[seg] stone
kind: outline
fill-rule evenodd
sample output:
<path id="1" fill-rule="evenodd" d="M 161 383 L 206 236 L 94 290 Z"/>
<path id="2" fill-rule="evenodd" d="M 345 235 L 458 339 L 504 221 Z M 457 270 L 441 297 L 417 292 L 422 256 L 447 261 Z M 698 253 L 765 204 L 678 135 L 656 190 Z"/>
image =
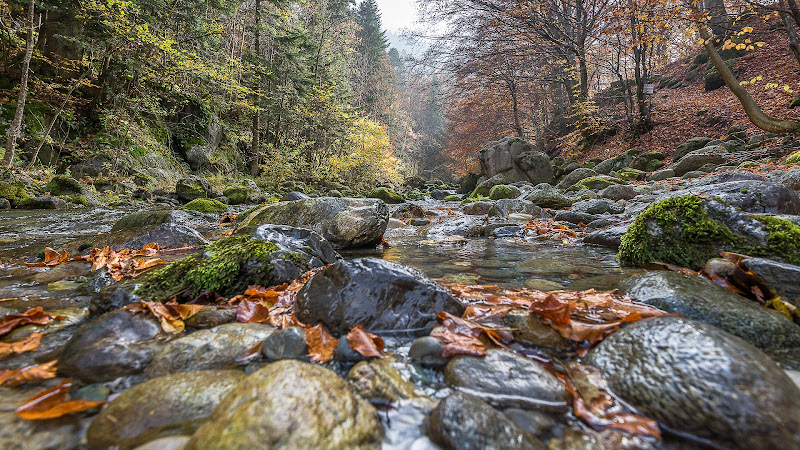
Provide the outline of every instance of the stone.
<path id="1" fill-rule="evenodd" d="M 236 360 L 249 350 L 269 337 L 275 330 L 267 324 L 247 323 L 229 323 L 205 330 L 200 330 L 174 340 L 168 343 L 153 359 L 144 372 L 148 377 L 153 378 L 174 373 L 213 369 L 228 369 L 237 367 Z"/>
<path id="2" fill-rule="evenodd" d="M 703 137 L 697 137 L 688 140 L 683 143 L 677 147 L 673 156 L 673 161 L 678 161 L 689 153 L 694 151 L 699 150 L 707 146 L 712 140 L 711 138 Z"/>
<path id="3" fill-rule="evenodd" d="M 432 190 L 430 196 L 435 200 L 443 200 L 448 197 L 456 193 L 455 192 L 455 191 L 450 190 L 434 189 L 436 190 Z"/>
<path id="4" fill-rule="evenodd" d="M 228 211 L 228 207 L 220 201 L 215 199 L 198 198 L 189 202 L 185 205 L 185 209 L 207 213 L 220 214 Z"/>
<path id="5" fill-rule="evenodd" d="M 188 202 L 200 198 L 209 198 L 213 196 L 212 190 L 208 182 L 200 177 L 192 176 L 179 180 L 176 185 L 176 194 L 181 201 Z"/>
<path id="6" fill-rule="evenodd" d="M 439 239 L 452 236 L 475 237 L 482 236 L 485 228 L 485 221 L 480 218 L 473 215 L 456 218 L 451 220 L 444 220 L 434 224 L 428 228 L 423 228 L 422 232 L 427 235 L 430 239 Z"/>
<path id="7" fill-rule="evenodd" d="M 488 178 L 501 174 L 512 182 L 521 181 L 528 181 L 534 184 L 553 182 L 553 170 L 549 157 L 536 149 L 533 145 L 519 138 L 513 137 L 507 137 L 499 141 L 488 144 L 481 152 L 480 161 L 483 174 Z"/>
<path id="8" fill-rule="evenodd" d="M 425 209 L 418 205 L 413 203 L 406 203 L 403 204 L 392 212 L 391 216 L 398 219 L 405 218 L 426 218 L 426 213 Z"/>
<path id="9" fill-rule="evenodd" d="M 792 264 L 800 264 L 800 228 L 788 221 L 771 216 L 749 214 L 722 201 L 704 196 L 687 195 L 665 199 L 653 204 L 638 216 L 621 239 L 618 258 L 622 264 L 641 266 L 654 261 L 677 265 L 693 269 L 700 269 L 707 260 L 717 257 L 720 251 L 726 251 L 757 256 L 763 256 Z"/>
<path id="10" fill-rule="evenodd" d="M 256 443 L 260 448 L 380 448 L 384 434 L 377 411 L 367 402 L 353 394 L 347 382 L 330 370 L 317 366 L 292 360 L 284 360 L 269 365 L 255 372 L 235 387 L 222 401 L 209 420 L 195 432 L 187 446 L 187 450 L 250 448 Z"/>
<path id="11" fill-rule="evenodd" d="M 674 272 L 657 271 L 638 274 L 622 282 L 623 291 L 640 302 L 670 313 L 678 313 L 682 316 L 709 324 L 741 338 L 763 351 L 777 361 L 793 368 L 800 368 L 800 359 L 796 359 L 800 352 L 800 327 L 777 311 L 766 308 L 755 302 L 720 287 L 710 281 L 697 277 Z"/>
<path id="12" fill-rule="evenodd" d="M 26 197 L 18 202 L 15 206 L 19 209 L 28 210 L 35 210 L 39 209 L 46 210 L 61 210 L 66 209 L 66 203 L 63 199 L 56 197 Z"/>
<path id="13" fill-rule="evenodd" d="M 376 199 L 358 199 L 321 197 L 319 198 L 291 201 L 257 207 L 239 216 L 236 223 L 241 227 L 268 224 L 277 224 L 310 229 L 321 235 L 337 249 L 364 247 L 377 244 L 387 227 L 389 216 L 388 208 L 383 201 Z"/>
<path id="14" fill-rule="evenodd" d="M 486 449 L 545 449 L 544 444 L 535 437 L 522 430 L 504 415 L 473 395 L 461 392 L 455 392 L 440 402 L 430 415 L 427 432 L 432 441 L 444 448 L 471 450 Z"/>
<path id="15" fill-rule="evenodd" d="M 229 205 L 237 205 L 245 203 L 249 201 L 250 196 L 251 192 L 249 188 L 242 186 L 229 186 L 223 191 L 223 195 L 227 198 Z"/>
<path id="16" fill-rule="evenodd" d="M 659 170 L 654 172 L 647 177 L 648 181 L 656 182 L 665 180 L 676 176 L 674 170 L 670 169 Z"/>
<path id="17" fill-rule="evenodd" d="M 264 225 L 239 230 L 235 235 L 217 240 L 204 249 L 161 269 L 153 270 L 138 278 L 134 294 L 147 299 L 166 301 L 177 295 L 193 298 L 204 290 L 227 296 L 241 294 L 250 285 L 269 286 L 287 283 L 300 278 L 308 271 L 337 261 L 339 256 L 327 241 L 313 231 L 285 226 L 273 225 Z"/>
<path id="18" fill-rule="evenodd" d="M 515 199 L 521 195 L 520 189 L 515 186 L 509 185 L 497 185 L 492 188 L 488 197 L 492 200 L 509 199 Z"/>
<path id="19" fill-rule="evenodd" d="M 305 330 L 299 327 L 288 327 L 271 335 L 264 340 L 262 348 L 263 355 L 270 361 L 276 361 L 284 359 L 299 359 L 305 357 L 308 352 Z"/>
<path id="20" fill-rule="evenodd" d="M 294 191 L 290 191 L 282 197 L 281 197 L 280 201 L 282 202 L 299 200 L 310 199 L 311 197 L 302 192 Z"/>
<path id="21" fill-rule="evenodd" d="M 470 203 L 466 204 L 463 208 L 464 213 L 468 215 L 487 215 L 494 205 L 494 202 L 490 201 L 477 201 Z"/>
<path id="22" fill-rule="evenodd" d="M 140 446 L 136 447 L 135 450 L 184 450 L 190 439 L 190 436 L 170 436 L 162 438 L 156 439 Z"/>
<path id="23" fill-rule="evenodd" d="M 778 178 L 777 182 L 787 187 L 796 191 L 800 189 L 800 169 L 795 169 L 787 171 Z"/>
<path id="24" fill-rule="evenodd" d="M 498 185 L 509 185 L 514 182 L 501 172 L 479 183 L 467 198 L 481 198 L 489 196 L 492 188 Z"/>
<path id="25" fill-rule="evenodd" d="M 167 209 L 154 209 L 135 212 L 122 217 L 113 226 L 110 232 L 101 239 L 103 245 L 109 245 L 116 250 L 127 248 L 140 248 L 149 243 L 154 242 L 165 248 L 177 248 L 208 245 L 208 241 L 194 228 L 216 228 L 219 218 L 195 211 L 187 211 Z"/>
<path id="26" fill-rule="evenodd" d="M 566 222 L 574 224 L 581 224 L 579 223 L 588 224 L 599 218 L 596 215 L 580 212 L 566 210 L 562 210 L 557 212 L 554 219 L 555 221 L 559 221 Z"/>
<path id="27" fill-rule="evenodd" d="M 435 326 L 438 312 L 444 311 L 460 315 L 464 308 L 445 289 L 428 279 L 419 271 L 388 261 L 372 258 L 362 258 L 349 261 L 340 261 L 319 272 L 307 282 L 297 295 L 296 314 L 301 322 L 311 324 L 322 322 L 333 333 L 341 336 L 346 335 L 353 326 L 360 325 L 370 331 L 377 333 L 381 330 L 406 330 L 415 337 L 425 335 Z"/>
<path id="28" fill-rule="evenodd" d="M 439 339 L 429 336 L 417 338 L 412 344 L 409 351 L 409 357 L 417 363 L 425 367 L 442 368 L 448 363 L 448 359 L 442 356 L 442 352 L 444 348 L 444 344 Z"/>
<path id="29" fill-rule="evenodd" d="M 581 180 L 599 175 L 597 171 L 587 168 L 578 168 L 565 175 L 557 185 L 558 189 L 566 189 L 572 186 Z"/>
<path id="30" fill-rule="evenodd" d="M 624 200 L 628 200 L 632 199 L 638 195 L 633 186 L 627 185 L 612 185 L 599 192 L 600 197 L 609 199 L 613 201 Z"/>
<path id="31" fill-rule="evenodd" d="M 753 272 L 759 277 L 771 288 L 795 306 L 800 306 L 800 266 L 782 263 L 768 259 L 762 258 L 747 258 L 742 261 L 746 268 Z"/>
<path id="32" fill-rule="evenodd" d="M 87 441 L 92 448 L 103 448 L 116 447 L 122 449 L 130 449 L 157 438 L 178 434 L 190 434 L 204 421 L 208 418 L 223 398 L 240 382 L 247 377 L 242 372 L 231 370 L 189 372 L 165 376 L 146 381 L 126 391 L 107 405 L 93 421 L 87 432 Z"/>
<path id="33" fill-rule="evenodd" d="M 236 317 L 236 307 L 230 307 L 207 305 L 189 318 L 185 320 L 186 327 L 190 328 L 203 329 L 211 328 L 228 323 L 234 322 Z"/>
<path id="34" fill-rule="evenodd" d="M 503 218 L 507 218 L 511 213 L 519 213 L 528 214 L 534 216 L 540 216 L 542 213 L 542 208 L 527 200 L 522 200 L 514 198 L 516 199 L 503 199 L 496 201 L 492 207 L 488 212 L 488 216 L 495 216 Z"/>
<path id="35" fill-rule="evenodd" d="M 550 326 L 542 323 L 537 316 L 525 310 L 517 309 L 509 312 L 504 319 L 508 327 L 512 329 L 515 340 L 526 344 L 550 350 L 568 350 L 574 347 L 574 345 L 562 337 Z M 563 286 L 557 285 L 551 290 L 556 290 L 563 289 Z"/>
<path id="36" fill-rule="evenodd" d="M 544 208 L 551 208 L 558 209 L 570 206 L 573 202 L 559 190 L 548 184 L 543 184 L 535 185 L 534 189 L 525 194 L 524 199 L 530 201 L 535 205 Z"/>
<path id="37" fill-rule="evenodd" d="M 356 393 L 363 398 L 373 403 L 379 402 L 387 404 L 396 404 L 404 400 L 409 400 L 416 397 L 414 384 L 402 376 L 398 369 L 394 367 L 389 359 L 376 359 L 369 361 L 363 361 L 356 364 L 348 373 L 346 378 L 350 383 Z"/>
<path id="38" fill-rule="evenodd" d="M 521 429 L 527 432 L 531 435 L 537 437 L 550 434 L 551 430 L 557 427 L 556 421 L 547 414 L 536 411 L 529 411 L 517 408 L 508 408 L 503 411 L 503 414 Z"/>
<path id="39" fill-rule="evenodd" d="M 672 168 L 676 176 L 682 176 L 688 172 L 695 171 L 707 164 L 713 164 L 717 165 L 725 163 L 726 159 L 721 155 L 717 153 L 696 153 L 701 152 L 705 150 L 700 150 L 688 154 L 679 160 Z"/>
<path id="40" fill-rule="evenodd" d="M 574 212 L 596 215 L 601 214 L 621 214 L 625 209 L 623 206 L 619 205 L 613 201 L 606 199 L 593 199 L 591 200 L 586 200 L 573 204 L 571 210 Z"/>
<path id="41" fill-rule="evenodd" d="M 599 175 L 601 176 L 586 178 L 580 181 L 568 189 L 568 191 L 580 191 L 583 189 L 587 189 L 593 191 L 599 191 L 615 184 L 625 184 L 624 180 L 615 177 L 604 175 Z"/>
<path id="42" fill-rule="evenodd" d="M 391 190 L 384 187 L 380 187 L 372 190 L 366 197 L 369 198 L 379 199 L 383 201 L 388 204 L 400 204 L 405 202 L 403 196 L 394 191 Z"/>
<path id="43" fill-rule="evenodd" d="M 492 404 L 503 407 L 521 407 L 531 409 L 558 411 L 566 411 L 569 397 L 562 383 L 542 366 L 528 359 L 503 350 L 488 350 L 486 357 L 459 356 L 452 358 L 444 370 L 445 380 L 451 385 L 469 392 Z"/>
<path id="44" fill-rule="evenodd" d="M 59 360 L 58 367 L 59 373 L 91 383 L 108 381 L 116 378 L 138 373 L 146 367 L 163 346 L 163 341 L 155 338 L 161 333 L 160 323 L 152 316 L 141 314 L 133 314 L 124 310 L 118 310 L 100 316 L 79 328 L 68 342 Z"/>
<path id="45" fill-rule="evenodd" d="M 55 176 L 50 180 L 46 186 L 46 188 L 53 196 L 71 195 L 80 195 L 86 193 L 86 189 L 79 181 L 74 178 L 66 176 Z"/>
<path id="46" fill-rule="evenodd" d="M 786 186 L 769 181 L 747 180 L 734 181 L 710 184 L 699 179 L 695 185 L 676 191 L 670 192 L 659 197 L 659 200 L 667 198 L 677 197 L 692 194 L 696 195 L 704 194 L 721 199 L 729 204 L 746 212 L 761 214 L 784 214 L 795 215 L 800 214 L 800 198 L 796 192 Z"/>
<path id="47" fill-rule="evenodd" d="M 783 371 L 765 354 L 741 339 L 710 325 L 680 317 L 656 317 L 636 322 L 609 336 L 590 352 L 585 362 L 599 369 L 606 379 L 613 393 L 646 416 L 657 420 L 675 431 L 694 435 L 722 447 L 737 449 L 768 448 L 797 448 L 800 444 L 800 391 Z"/>
<path id="48" fill-rule="evenodd" d="M 70 174 L 81 178 L 86 177 L 95 178 L 109 173 L 110 169 L 113 165 L 113 161 L 107 157 L 102 155 L 94 155 L 79 163 L 71 165 L 69 169 Z"/>

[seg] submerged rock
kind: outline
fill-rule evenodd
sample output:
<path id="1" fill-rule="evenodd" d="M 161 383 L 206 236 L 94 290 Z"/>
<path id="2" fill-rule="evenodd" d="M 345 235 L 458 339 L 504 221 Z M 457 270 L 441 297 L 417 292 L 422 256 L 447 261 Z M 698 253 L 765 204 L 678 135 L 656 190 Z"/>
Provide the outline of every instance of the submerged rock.
<path id="1" fill-rule="evenodd" d="M 739 449 L 766 448 L 800 448 L 800 391 L 780 368 L 765 354 L 739 338 L 712 326 L 688 319 L 673 317 L 659 317 L 639 321 L 609 336 L 590 352 L 586 362 L 598 368 L 606 378 L 614 394 L 630 404 L 646 416 L 651 417 L 679 432 L 691 434 L 724 447 Z"/>
<path id="2" fill-rule="evenodd" d="M 428 426 L 428 436 L 436 443 L 444 448 L 463 449 L 545 449 L 544 444 L 535 437 L 525 432 L 504 415 L 476 397 L 462 392 L 455 392 L 440 402 L 430 415 Z"/>
<path id="3" fill-rule="evenodd" d="M 739 337 L 760 349 L 778 361 L 794 368 L 800 367 L 800 359 L 793 355 L 800 355 L 800 327 L 780 313 L 722 288 L 705 279 L 673 272 L 659 272 L 641 273 L 622 282 L 623 288 L 626 293 L 641 302 L 665 311 L 710 324 Z"/>
<path id="4" fill-rule="evenodd" d="M 358 199 L 322 197 L 320 198 L 306 199 L 261 206 L 252 209 L 240 215 L 238 222 L 240 227 L 246 227 L 267 224 L 277 224 L 310 229 L 322 236 L 338 249 L 360 247 L 377 244 L 386 229 L 389 217 L 388 208 L 383 201 L 376 199 Z"/>
<path id="5" fill-rule="evenodd" d="M 377 412 L 370 404 L 353 394 L 347 382 L 328 369 L 292 360 L 285 360 L 271 364 L 247 377 L 226 396 L 214 412 L 210 420 L 196 431 L 186 449 L 218 449 L 251 448 L 255 445 L 262 448 L 380 448 L 383 438 L 383 432 Z"/>
<path id="6" fill-rule="evenodd" d="M 348 333 L 351 327 L 361 325 L 374 332 L 381 330 L 406 330 L 417 337 L 427 334 L 436 323 L 436 318 L 439 310 L 459 314 L 464 309 L 445 289 L 427 278 L 419 271 L 388 261 L 370 258 L 338 262 L 318 273 L 308 281 L 298 294 L 296 312 L 298 319 L 307 324 L 322 322 L 334 334 L 343 335 Z"/>
<path id="7" fill-rule="evenodd" d="M 122 449 L 129 449 L 157 438 L 167 436 L 192 433 L 204 421 L 208 418 L 223 398 L 241 381 L 247 377 L 242 372 L 231 370 L 199 371 L 165 376 L 146 381 L 126 391 L 110 403 L 93 421 L 87 432 L 87 441 L 92 448 L 103 448 L 116 447 Z"/>

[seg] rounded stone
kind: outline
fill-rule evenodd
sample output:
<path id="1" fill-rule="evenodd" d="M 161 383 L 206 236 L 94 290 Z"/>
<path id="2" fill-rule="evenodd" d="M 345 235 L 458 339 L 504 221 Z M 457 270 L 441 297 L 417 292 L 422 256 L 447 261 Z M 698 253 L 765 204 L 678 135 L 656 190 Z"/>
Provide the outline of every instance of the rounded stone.
<path id="1" fill-rule="evenodd" d="M 307 342 L 304 329 L 299 327 L 288 327 L 269 336 L 263 343 L 262 352 L 267 359 L 273 361 L 284 359 L 296 359 L 303 358 L 308 352 Z"/>

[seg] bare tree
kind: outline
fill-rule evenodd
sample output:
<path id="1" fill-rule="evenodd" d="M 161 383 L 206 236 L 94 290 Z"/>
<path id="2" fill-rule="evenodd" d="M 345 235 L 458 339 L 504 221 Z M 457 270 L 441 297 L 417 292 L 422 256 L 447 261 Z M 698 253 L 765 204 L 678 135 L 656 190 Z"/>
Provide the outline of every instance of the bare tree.
<path id="1" fill-rule="evenodd" d="M 35 7 L 34 0 L 29 0 L 28 11 L 27 45 L 22 67 L 22 71 L 20 87 L 15 115 L 9 127 L 5 153 L 2 164 L 5 168 L 11 168 L 15 152 L 17 137 L 20 131 L 22 123 L 28 90 L 29 70 L 35 44 L 34 39 L 34 31 L 35 25 L 34 21 Z"/>

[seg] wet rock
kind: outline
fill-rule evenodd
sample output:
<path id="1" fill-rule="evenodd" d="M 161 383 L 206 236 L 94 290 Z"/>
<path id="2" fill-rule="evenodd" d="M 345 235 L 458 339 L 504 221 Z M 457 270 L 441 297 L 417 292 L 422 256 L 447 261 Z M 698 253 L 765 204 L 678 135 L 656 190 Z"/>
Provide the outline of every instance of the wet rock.
<path id="1" fill-rule="evenodd" d="M 176 185 L 176 194 L 181 201 L 188 202 L 200 198 L 209 198 L 213 197 L 213 192 L 208 182 L 202 178 L 193 176 L 179 180 Z"/>
<path id="2" fill-rule="evenodd" d="M 487 449 L 491 448 L 518 449 L 544 449 L 545 445 L 535 437 L 522 430 L 503 414 L 476 397 L 462 392 L 455 392 L 440 402 L 430 415 L 428 426 L 428 436 L 436 443 L 444 448 L 463 449 Z"/>
<path id="3" fill-rule="evenodd" d="M 66 209 L 66 202 L 58 197 L 26 197 L 18 202 L 16 206 L 18 209 L 29 210 L 35 210 L 39 209 L 46 210 L 61 210 Z"/>
<path id="4" fill-rule="evenodd" d="M 291 191 L 286 194 L 280 199 L 281 202 L 290 201 L 309 199 L 312 197 L 310 197 L 304 193 L 296 191 Z"/>
<path id="5" fill-rule="evenodd" d="M 321 271 L 309 280 L 297 295 L 296 313 L 299 320 L 310 325 L 321 321 L 334 334 L 345 335 L 352 326 L 361 325 L 374 332 L 381 330 L 407 330 L 415 336 L 426 335 L 436 323 L 436 316 L 440 310 L 460 315 L 463 308 L 444 288 L 426 278 L 421 272 L 387 261 L 371 258 L 365 258 L 348 261 L 340 261 Z"/>
<path id="6" fill-rule="evenodd" d="M 268 224 L 280 224 L 313 230 L 331 243 L 337 249 L 369 246 L 378 243 L 386 228 L 389 216 L 385 202 L 375 199 L 357 199 L 322 197 L 280 203 L 258 207 L 238 218 L 240 227 Z"/>
<path id="7" fill-rule="evenodd" d="M 537 290 L 548 291 L 563 289 L 563 285 L 557 282 L 552 281 L 540 278 L 531 278 L 526 280 L 525 280 L 524 284 L 526 288 Z"/>
<path id="8" fill-rule="evenodd" d="M 671 313 L 678 313 L 682 316 L 712 325 L 739 337 L 762 350 L 780 362 L 790 358 L 793 354 L 800 355 L 800 327 L 780 313 L 722 288 L 707 280 L 678 273 L 657 271 L 638 274 L 624 281 L 622 285 L 625 292 L 643 303 Z M 800 367 L 800 360 L 795 361 L 785 361 L 792 367 Z"/>
<path id="9" fill-rule="evenodd" d="M 488 216 L 497 216 L 503 218 L 507 217 L 513 213 L 522 213 L 537 216 L 542 213 L 542 209 L 531 202 L 526 200 L 514 199 L 503 199 L 496 201 L 492 208 L 488 212 Z"/>
<path id="10" fill-rule="evenodd" d="M 521 407 L 531 409 L 562 411 L 567 409 L 568 394 L 560 381 L 537 363 L 512 353 L 500 350 L 489 350 L 484 358 L 461 356 L 451 359 L 444 371 L 445 380 L 450 384 L 482 398 L 490 403 L 504 407 Z"/>
<path id="11" fill-rule="evenodd" d="M 217 214 L 221 214 L 228 211 L 228 206 L 219 199 L 210 199 L 200 198 L 188 202 L 184 207 L 185 209 L 204 213 Z M 224 197 L 221 199 L 227 201 Z"/>
<path id="12" fill-rule="evenodd" d="M 337 343 L 334 353 L 334 360 L 343 363 L 350 364 L 368 360 L 369 359 L 356 351 L 350 346 L 344 334 L 343 334 Z"/>
<path id="13" fill-rule="evenodd" d="M 525 195 L 524 199 L 529 201 L 538 206 L 544 208 L 552 208 L 556 209 L 570 206 L 573 202 L 559 190 L 549 184 L 543 183 L 536 186 Z"/>
<path id="14" fill-rule="evenodd" d="M 426 213 L 425 209 L 418 205 L 413 203 L 406 203 L 395 209 L 391 217 L 399 219 L 404 218 L 426 218 Z"/>
<path id="15" fill-rule="evenodd" d="M 88 320 L 89 316 L 88 310 L 84 308 L 76 309 L 48 310 L 47 312 L 54 317 L 61 317 L 61 319 L 53 320 L 47 324 L 43 325 L 30 324 L 21 326 L 14 329 L 9 333 L 2 337 L 0 341 L 9 342 L 24 339 L 35 333 L 46 334 L 57 332 L 61 330 L 81 324 Z"/>
<path id="16" fill-rule="evenodd" d="M 174 373 L 212 369 L 226 369 L 235 367 L 237 358 L 241 357 L 244 353 L 269 337 L 275 331 L 271 326 L 262 324 L 230 323 L 206 330 L 200 330 L 179 338 L 168 343 L 152 360 L 144 372 L 148 377 L 153 378 Z"/>
<path id="17" fill-rule="evenodd" d="M 599 218 L 595 215 L 581 212 L 567 210 L 563 210 L 557 212 L 554 219 L 556 221 L 566 222 L 574 224 L 581 224 L 579 223 L 588 224 Z"/>
<path id="18" fill-rule="evenodd" d="M 299 278 L 307 271 L 337 261 L 339 257 L 328 242 L 312 231 L 284 226 L 265 225 L 255 228 L 240 229 L 235 235 L 218 240 L 201 251 L 161 269 L 152 271 L 137 279 L 138 286 L 134 292 L 139 297 L 165 301 L 178 294 L 193 297 L 204 290 L 227 296 L 241 294 L 249 285 L 271 286 L 288 282 Z"/>
<path id="19" fill-rule="evenodd" d="M 662 195 L 659 199 L 671 198 L 689 195 L 696 195 L 705 194 L 719 199 L 746 212 L 762 214 L 788 214 L 793 215 L 800 214 L 800 198 L 796 192 L 783 185 L 767 181 L 735 181 L 705 185 L 696 185 L 688 188 Z"/>
<path id="20" fill-rule="evenodd" d="M 800 228 L 789 222 L 775 217 L 749 214 L 714 198 L 689 195 L 671 198 L 657 202 L 639 215 L 622 238 L 618 258 L 622 264 L 641 266 L 653 260 L 695 269 L 701 268 L 707 260 L 717 257 L 723 251 L 762 256 L 795 264 L 800 263 L 800 253 L 796 244 L 800 238 Z"/>
<path id="21" fill-rule="evenodd" d="M 586 168 L 578 168 L 563 177 L 559 183 L 557 184 L 557 188 L 562 189 L 566 189 L 572 186 L 578 182 L 584 179 L 597 176 L 598 172 L 592 169 Z"/>
<path id="22" fill-rule="evenodd" d="M 442 357 L 442 352 L 444 348 L 444 344 L 439 339 L 429 336 L 425 336 L 415 340 L 411 346 L 409 352 L 409 356 L 412 360 L 421 365 L 426 367 L 439 368 L 444 367 L 448 362 L 447 358 Z"/>
<path id="23" fill-rule="evenodd" d="M 370 404 L 353 394 L 347 382 L 328 369 L 292 360 L 284 360 L 269 365 L 249 376 L 224 398 L 208 422 L 196 431 L 186 449 L 250 448 L 255 443 L 264 448 L 379 448 L 383 440 L 383 432 L 377 412 Z"/>
<path id="24" fill-rule="evenodd" d="M 679 432 L 692 434 L 721 446 L 736 449 L 767 448 L 797 448 L 800 444 L 800 391 L 777 365 L 765 354 L 739 338 L 712 326 L 688 319 L 673 317 L 658 317 L 637 322 L 609 336 L 591 351 L 586 361 L 601 371 L 615 394 L 644 414 Z"/>
<path id="25" fill-rule="evenodd" d="M 494 202 L 490 201 L 476 201 L 468 204 L 464 206 L 463 210 L 465 214 L 470 215 L 487 215 L 494 205 Z"/>
<path id="26" fill-rule="evenodd" d="M 595 230 L 608 227 L 614 224 L 611 220 L 601 218 L 593 221 L 588 224 L 587 225 L 587 230 Z"/>
<path id="27" fill-rule="evenodd" d="M 103 315 L 80 327 L 68 343 L 59 361 L 58 368 L 59 373 L 88 382 L 102 382 L 137 373 L 143 370 L 164 345 L 162 340 L 155 339 L 161 330 L 159 322 L 151 316 L 142 314 L 133 314 L 124 310 L 118 310 Z"/>
<path id="28" fill-rule="evenodd" d="M 197 313 L 185 320 L 185 323 L 188 328 L 206 329 L 229 323 L 234 322 L 236 317 L 236 307 L 222 307 L 210 305 L 201 309 Z"/>
<path id="29" fill-rule="evenodd" d="M 575 346 L 562 337 L 551 327 L 542 323 L 537 316 L 525 310 L 518 309 L 510 311 L 504 319 L 508 327 L 512 329 L 515 340 L 527 345 L 531 345 L 542 348 L 552 350 L 569 350 Z M 559 284 L 556 289 L 564 289 Z"/>
<path id="30" fill-rule="evenodd" d="M 467 216 L 449 220 L 444 220 L 427 228 L 423 228 L 422 232 L 432 239 L 439 239 L 454 236 L 477 237 L 482 235 L 485 227 L 485 222 L 480 217 L 472 216 Z"/>
<path id="31" fill-rule="evenodd" d="M 485 236 L 490 237 L 502 239 L 510 238 L 522 235 L 524 230 L 521 226 L 513 225 L 504 225 L 502 226 L 488 226 L 484 233 Z"/>
<path id="32" fill-rule="evenodd" d="M 78 449 L 82 448 L 82 442 L 86 425 L 86 419 L 81 419 L 81 415 L 71 415 L 61 419 L 42 421 L 29 421 L 23 420 L 14 413 L 16 408 L 44 389 L 47 385 L 43 386 L 37 383 L 28 387 L 24 386 L 12 387 L 0 387 L 0 394 L 4 400 L 0 406 L 0 446 L 5 450 L 51 450 Z"/>
<path id="33" fill-rule="evenodd" d="M 491 200 L 514 199 L 518 197 L 521 193 L 520 189 L 515 186 L 511 185 L 497 185 L 492 188 L 490 192 L 489 196 Z"/>
<path id="34" fill-rule="evenodd" d="M 92 448 L 102 448 L 117 447 L 123 449 L 129 449 L 157 438 L 178 434 L 191 434 L 204 420 L 208 418 L 223 398 L 241 381 L 247 377 L 242 372 L 230 370 L 222 371 L 203 371 L 183 373 L 165 376 L 146 381 L 126 391 L 110 403 L 93 421 L 87 432 L 87 441 Z"/>
<path id="35" fill-rule="evenodd" d="M 622 225 L 602 229 L 590 233 L 584 237 L 583 242 L 590 244 L 598 245 L 611 248 L 618 248 L 621 244 L 621 238 L 627 231 L 630 225 Z"/>
<path id="36" fill-rule="evenodd" d="M 624 211 L 624 207 L 615 203 L 616 202 L 606 199 L 593 199 L 583 201 L 573 204 L 571 210 L 575 212 L 590 214 L 594 215 L 603 214 L 619 214 Z"/>
<path id="37" fill-rule="evenodd" d="M 536 411 L 529 411 L 517 408 L 509 408 L 503 411 L 503 414 L 521 429 L 533 436 L 539 437 L 550 434 L 551 430 L 557 427 L 555 420 L 547 414 Z"/>
<path id="38" fill-rule="evenodd" d="M 299 359 L 305 357 L 308 352 L 307 342 L 304 329 L 299 327 L 288 327 L 273 334 L 266 338 L 263 344 L 262 352 L 267 359 L 271 361 L 275 361 L 285 359 Z"/>
<path id="39" fill-rule="evenodd" d="M 414 218 L 416 219 L 411 219 L 409 222 L 410 225 L 415 226 L 425 226 L 430 224 L 431 223 L 430 219 L 424 218 Z"/>
<path id="40" fill-rule="evenodd" d="M 416 397 L 413 383 L 403 378 L 397 368 L 393 367 L 389 359 L 377 359 L 370 361 L 362 361 L 355 365 L 347 374 L 347 378 L 356 393 L 365 399 L 374 403 L 382 403 L 391 404 Z"/>
<path id="41" fill-rule="evenodd" d="M 599 192 L 599 195 L 603 198 L 609 199 L 613 201 L 624 200 L 629 200 L 637 196 L 638 194 L 633 186 L 627 185 L 613 185 L 606 188 Z"/>
<path id="42" fill-rule="evenodd" d="M 115 223 L 110 233 L 102 239 L 104 245 L 108 245 L 117 250 L 125 248 L 140 248 L 149 243 L 155 242 L 165 248 L 178 248 L 205 245 L 209 242 L 192 227 L 208 227 L 216 225 L 206 215 L 192 211 L 179 211 L 167 209 L 157 209 L 137 212 L 124 216 Z"/>
<path id="43" fill-rule="evenodd" d="M 784 298 L 796 306 L 800 306 L 800 267 L 795 265 L 787 264 L 762 258 L 748 258 L 743 261 L 747 268 L 763 279 L 767 286 L 775 290 Z"/>
<path id="44" fill-rule="evenodd" d="M 659 448 L 673 448 L 666 445 L 660 446 L 656 443 L 638 436 L 633 436 L 624 432 L 610 429 L 599 432 L 584 428 L 582 429 L 570 428 L 565 430 L 562 437 L 551 440 L 548 444 L 549 450 L 653 450 Z M 695 448 L 693 447 L 676 447 L 679 448 Z"/>
<path id="45" fill-rule="evenodd" d="M 134 449 L 136 450 L 183 450 L 190 440 L 190 436 L 170 436 L 168 437 L 160 438 L 139 446 Z"/>

